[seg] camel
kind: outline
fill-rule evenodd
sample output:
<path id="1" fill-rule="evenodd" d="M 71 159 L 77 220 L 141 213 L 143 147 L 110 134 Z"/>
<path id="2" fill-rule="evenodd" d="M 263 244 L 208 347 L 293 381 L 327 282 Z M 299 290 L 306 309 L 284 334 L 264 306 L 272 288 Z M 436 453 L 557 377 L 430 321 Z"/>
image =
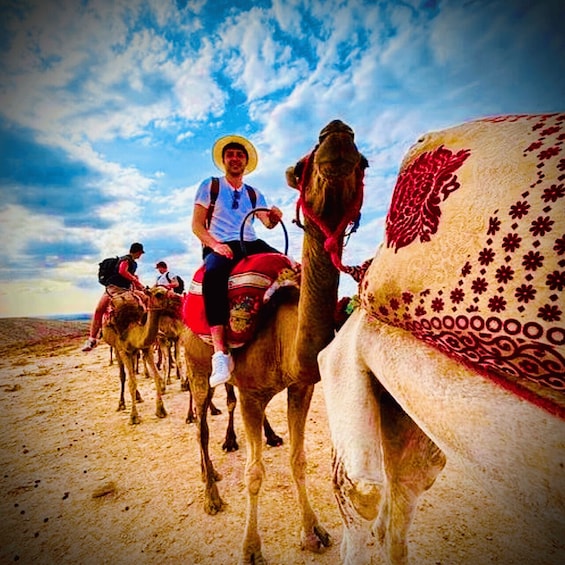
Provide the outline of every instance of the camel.
<path id="1" fill-rule="evenodd" d="M 343 524 L 341 560 L 348 565 L 377 562 L 380 551 L 386 563 L 409 563 L 407 536 L 420 494 L 432 486 L 448 458 L 462 464 L 508 512 L 517 531 L 533 530 L 551 547 L 559 548 L 565 536 L 565 351 L 564 306 L 565 272 L 564 156 L 565 114 L 503 116 L 481 119 L 423 136 L 408 152 L 401 165 L 387 218 L 385 236 L 359 286 L 360 305 L 318 357 L 333 446 L 333 482 Z M 509 547 L 508 562 L 522 561 Z"/>
<path id="2" fill-rule="evenodd" d="M 290 461 L 301 512 L 301 548 L 319 553 L 331 544 L 331 537 L 321 525 L 309 502 L 306 486 L 306 459 L 304 451 L 305 423 L 315 384 L 320 379 L 317 363 L 317 354 L 334 336 L 334 311 L 337 300 L 340 258 L 345 229 L 358 218 L 362 199 L 364 171 L 367 163 L 356 147 L 352 129 L 338 119 L 331 122 L 321 131 L 318 144 L 311 154 L 286 172 L 287 183 L 300 191 L 299 203 L 304 215 L 304 235 L 300 292 L 288 288 L 278 306 L 257 330 L 252 340 L 244 346 L 233 350 L 235 365 L 232 381 L 238 387 L 247 443 L 247 458 L 245 470 L 247 497 L 246 520 L 242 548 L 242 563 L 264 564 L 258 525 L 258 499 L 264 472 L 262 457 L 261 428 L 265 418 L 265 408 L 277 392 L 287 389 Z M 212 394 L 208 381 L 211 370 L 212 347 L 190 330 L 187 337 L 185 350 L 191 388 L 195 398 L 201 456 L 202 477 L 205 484 L 205 512 L 214 514 L 221 510 L 223 505 L 216 483 L 221 477 L 214 467 L 208 453 L 208 429 L 206 421 L 206 410 Z"/>
<path id="3" fill-rule="evenodd" d="M 159 326 L 156 340 L 156 344 L 159 360 L 156 365 L 160 370 L 162 365 L 163 372 L 163 385 L 164 389 L 171 384 L 171 374 L 172 366 L 175 365 L 176 376 L 181 382 L 181 390 L 188 390 L 188 385 L 182 374 L 180 359 L 181 358 L 180 351 L 179 339 L 181 335 L 186 329 L 181 317 L 182 305 L 182 296 L 168 291 L 165 309 L 159 320 Z"/>
<path id="4" fill-rule="evenodd" d="M 194 423 L 196 419 L 193 404 L 193 397 L 188 379 L 181 369 L 180 357 L 182 346 L 183 336 L 188 330 L 182 319 L 183 296 L 169 291 L 166 296 L 159 322 L 156 344 L 163 362 L 163 377 L 161 381 L 162 392 L 166 392 L 166 386 L 171 383 L 170 375 L 173 362 L 171 356 L 172 351 L 174 351 L 174 361 L 177 377 L 181 382 L 181 390 L 188 391 L 189 395 L 189 405 L 186 419 L 186 423 Z M 222 448 L 229 453 L 239 449 L 234 424 L 234 414 L 237 402 L 233 385 L 227 383 L 225 387 L 227 396 L 228 422 L 224 441 Z M 274 431 L 265 417 L 264 430 L 267 444 L 271 446 L 282 446 L 283 440 Z M 221 410 L 217 408 L 211 398 L 209 406 L 210 415 L 221 415 Z M 158 362 L 156 366 L 160 369 Z"/>
<path id="5" fill-rule="evenodd" d="M 156 339 L 160 318 L 164 311 L 166 300 L 166 290 L 157 287 L 148 291 L 148 298 L 147 315 L 143 314 L 136 299 L 130 296 L 120 295 L 112 299 L 114 314 L 104 319 L 102 330 L 102 338 L 114 349 L 119 366 L 121 387 L 118 410 L 125 410 L 124 392 L 126 373 L 128 378 L 128 385 L 131 397 L 131 403 L 130 424 L 140 424 L 140 419 L 136 404 L 143 401 L 137 389 L 137 383 L 135 363 L 140 350 L 146 365 L 155 382 L 156 392 L 156 416 L 163 419 L 167 414 L 162 399 L 162 387 L 161 378 L 153 360 L 152 347 Z"/>

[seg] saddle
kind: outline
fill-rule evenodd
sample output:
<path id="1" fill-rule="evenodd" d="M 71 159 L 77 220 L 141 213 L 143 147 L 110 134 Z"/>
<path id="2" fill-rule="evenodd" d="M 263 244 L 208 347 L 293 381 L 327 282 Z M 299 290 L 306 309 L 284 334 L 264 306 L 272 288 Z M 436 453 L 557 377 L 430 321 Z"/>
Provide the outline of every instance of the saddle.
<path id="1" fill-rule="evenodd" d="M 143 324 L 145 320 L 144 319 L 147 314 L 146 309 L 141 303 L 141 295 L 137 294 L 135 295 L 131 290 L 111 298 L 109 306 L 103 317 L 103 324 L 111 327 L 120 334 L 134 323 Z"/>
<path id="2" fill-rule="evenodd" d="M 277 253 L 261 253 L 244 258 L 234 266 L 228 281 L 229 320 L 227 327 L 227 341 L 231 348 L 242 347 L 254 337 L 257 327 L 260 312 L 278 288 L 289 286 L 299 287 L 300 265 L 285 255 Z M 210 330 L 206 317 L 202 292 L 202 285 L 205 269 L 203 264 L 194 275 L 183 303 L 182 317 L 185 324 L 206 343 L 212 344 Z"/>

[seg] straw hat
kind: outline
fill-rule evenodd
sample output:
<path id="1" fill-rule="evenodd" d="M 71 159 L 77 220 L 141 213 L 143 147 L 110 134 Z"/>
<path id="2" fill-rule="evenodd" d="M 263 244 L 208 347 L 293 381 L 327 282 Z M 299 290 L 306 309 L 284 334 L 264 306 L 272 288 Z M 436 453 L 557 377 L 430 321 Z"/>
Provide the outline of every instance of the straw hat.
<path id="1" fill-rule="evenodd" d="M 223 148 L 230 143 L 237 143 L 243 146 L 247 150 L 248 156 L 248 162 L 244 172 L 246 174 L 252 172 L 257 167 L 258 158 L 256 150 L 252 143 L 244 137 L 237 135 L 226 135 L 216 141 L 212 149 L 212 158 L 217 168 L 225 173 L 225 169 L 222 157 Z"/>

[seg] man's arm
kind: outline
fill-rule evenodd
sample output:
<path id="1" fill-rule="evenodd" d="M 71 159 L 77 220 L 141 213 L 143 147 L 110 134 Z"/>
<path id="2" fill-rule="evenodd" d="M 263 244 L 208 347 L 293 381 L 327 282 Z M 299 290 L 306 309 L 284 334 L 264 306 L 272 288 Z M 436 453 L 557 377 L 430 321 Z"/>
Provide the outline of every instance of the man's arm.
<path id="1" fill-rule="evenodd" d="M 123 259 L 119 264 L 118 269 L 118 273 L 124 278 L 132 282 L 135 288 L 142 290 L 145 288 L 137 276 L 129 272 L 129 263 L 128 259 Z"/>
<path id="2" fill-rule="evenodd" d="M 199 204 L 195 204 L 193 213 L 192 226 L 192 231 L 204 246 L 211 248 L 214 252 L 232 259 L 233 254 L 229 246 L 218 241 L 211 235 L 206 227 L 207 208 Z"/>
<path id="3" fill-rule="evenodd" d="M 278 207 L 274 206 L 268 211 L 260 211 L 255 214 L 263 224 L 269 229 L 274 228 L 279 222 L 282 218 L 283 214 L 281 210 Z"/>

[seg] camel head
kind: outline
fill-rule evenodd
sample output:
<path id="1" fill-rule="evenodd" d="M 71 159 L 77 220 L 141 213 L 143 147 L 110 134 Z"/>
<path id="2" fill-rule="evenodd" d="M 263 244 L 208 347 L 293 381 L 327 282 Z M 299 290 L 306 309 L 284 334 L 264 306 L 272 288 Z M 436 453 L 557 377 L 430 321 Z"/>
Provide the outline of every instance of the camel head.
<path id="1" fill-rule="evenodd" d="M 167 289 L 160 286 L 156 286 L 145 290 L 145 294 L 147 298 L 147 306 L 149 311 L 154 310 L 164 310 L 168 305 L 170 301 L 170 295 Z"/>
<path id="2" fill-rule="evenodd" d="M 344 213 L 352 218 L 357 217 L 362 201 L 364 171 L 368 164 L 367 160 L 358 150 L 354 141 L 354 133 L 350 126 L 339 120 L 332 120 L 320 131 L 318 143 L 311 153 L 303 158 L 295 165 L 286 169 L 286 179 L 289 186 L 300 191 L 303 208 L 309 208 L 315 216 L 321 218 L 330 229 L 338 225 L 344 217 Z"/>

